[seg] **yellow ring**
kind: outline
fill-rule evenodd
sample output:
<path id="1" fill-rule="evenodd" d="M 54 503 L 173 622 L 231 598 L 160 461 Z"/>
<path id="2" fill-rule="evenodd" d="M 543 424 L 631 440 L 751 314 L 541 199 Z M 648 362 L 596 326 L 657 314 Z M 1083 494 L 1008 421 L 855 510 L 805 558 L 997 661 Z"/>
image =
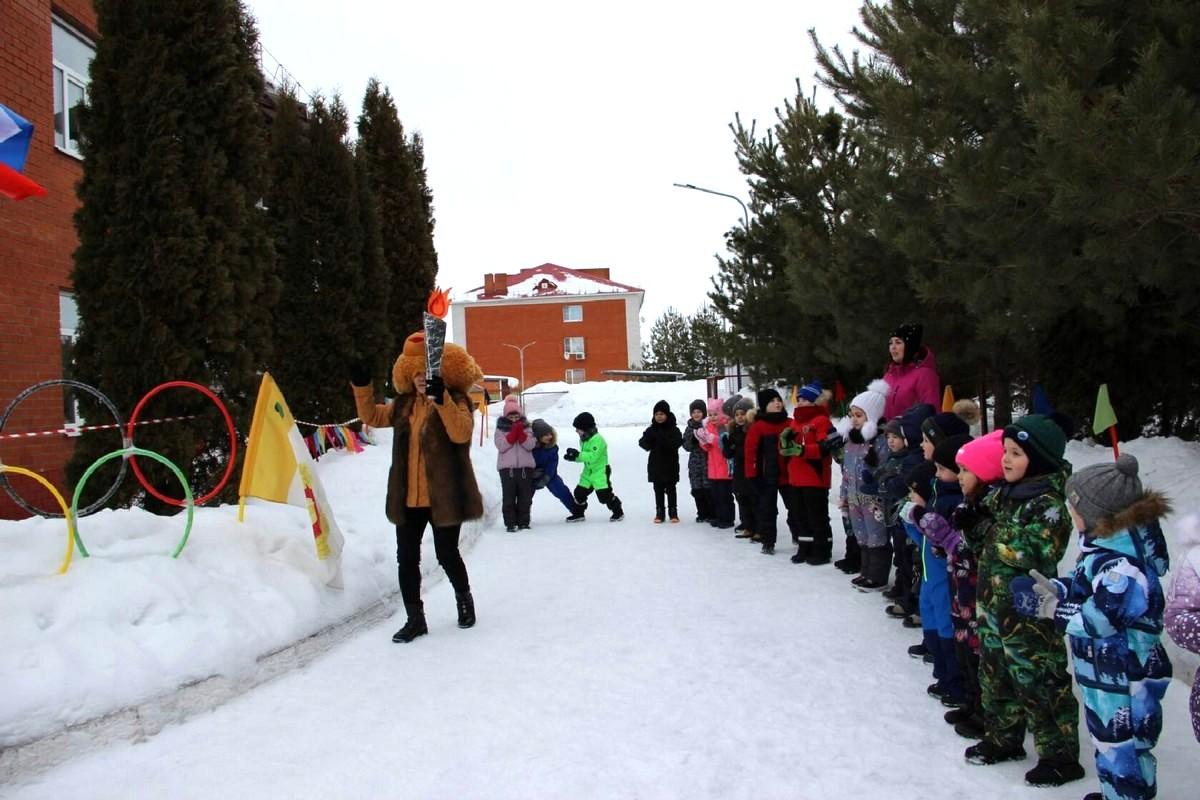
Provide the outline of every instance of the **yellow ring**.
<path id="1" fill-rule="evenodd" d="M 70 509 L 62 495 L 49 481 L 39 474 L 24 468 L 0 464 L 0 472 L 5 472 L 17 474 L 32 478 L 39 483 L 50 492 L 63 511 L 68 526 L 68 544 L 65 557 L 59 569 L 57 574 L 65 574 L 69 567 L 74 549 L 74 533 L 73 528 L 74 524 Z"/>

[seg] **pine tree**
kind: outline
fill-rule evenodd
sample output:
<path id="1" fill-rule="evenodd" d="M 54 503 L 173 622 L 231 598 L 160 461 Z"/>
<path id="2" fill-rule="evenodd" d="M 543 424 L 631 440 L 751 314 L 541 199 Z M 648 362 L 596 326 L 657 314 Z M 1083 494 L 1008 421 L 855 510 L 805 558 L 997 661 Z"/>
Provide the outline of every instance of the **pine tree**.
<path id="1" fill-rule="evenodd" d="M 421 326 L 426 302 L 437 276 L 437 259 L 433 241 L 433 200 L 425 176 L 423 142 L 419 136 L 406 137 L 390 92 L 375 79 L 370 79 L 364 96 L 362 112 L 358 119 L 358 153 L 364 164 L 381 223 L 382 252 L 391 286 L 388 312 L 394 353 L 399 353 L 405 338 Z"/>
<path id="2" fill-rule="evenodd" d="M 190 380 L 214 388 L 246 432 L 258 384 L 257 370 L 271 350 L 271 309 L 278 291 L 272 268 L 272 247 L 259 204 L 266 190 L 264 126 L 257 104 L 263 85 L 254 57 L 257 30 L 241 4 L 232 0 L 97 2 L 98 37 L 83 128 L 83 168 L 76 224 L 80 242 L 72 275 L 81 321 L 75 356 L 78 379 L 100 388 L 127 415 L 144 392 L 167 380 Z M 229 457 L 226 433 L 206 399 L 180 390 L 162 399 L 169 414 L 197 412 L 202 419 L 138 430 L 137 445 L 158 451 L 186 469 L 197 492 L 209 490 Z M 68 469 L 71 482 L 100 454 L 84 436 Z M 157 464 L 141 465 L 165 494 L 182 496 L 175 477 Z M 84 416 L 104 416 L 86 395 L 80 400 Z M 129 501 L 138 489 L 130 479 L 118 499 Z M 103 490 L 103 473 L 91 481 Z"/>
<path id="3" fill-rule="evenodd" d="M 726 342 L 727 336 L 723 328 L 721 318 L 711 306 L 704 306 L 688 319 L 688 346 L 687 356 L 689 364 L 688 374 L 698 377 L 709 377 L 721 374 L 726 364 L 729 349 Z"/>
<path id="4" fill-rule="evenodd" d="M 278 333 L 272 370 L 296 418 L 319 423 L 341 422 L 353 417 L 353 401 L 344 379 L 347 361 L 363 356 L 373 343 L 362 338 L 357 300 L 364 292 L 364 235 L 357 174 L 353 157 L 347 145 L 347 114 L 339 98 L 313 98 L 304 123 L 298 101 L 286 95 L 280 98 L 272 144 L 273 179 L 267 205 L 275 230 L 279 275 L 284 285 L 274 319 Z"/>
<path id="5" fill-rule="evenodd" d="M 651 327 L 647 362 L 653 365 L 653 369 L 667 371 L 675 371 L 688 373 L 692 363 L 689 355 L 690 343 L 689 326 L 686 318 L 673 308 L 669 308 L 657 318 Z"/>

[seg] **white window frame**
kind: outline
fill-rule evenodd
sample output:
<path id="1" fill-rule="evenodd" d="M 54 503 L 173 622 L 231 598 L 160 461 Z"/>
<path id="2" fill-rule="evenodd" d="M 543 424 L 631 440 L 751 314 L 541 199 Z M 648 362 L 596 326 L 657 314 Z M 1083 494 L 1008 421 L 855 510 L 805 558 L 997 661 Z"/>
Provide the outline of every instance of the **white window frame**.
<path id="1" fill-rule="evenodd" d="M 565 382 L 568 384 L 577 384 L 586 382 L 586 370 L 583 368 L 570 368 L 565 371 Z"/>
<path id="2" fill-rule="evenodd" d="M 73 342 L 77 340 L 77 329 L 67 324 L 64 318 L 64 307 L 68 304 L 75 309 L 74 316 L 78 320 L 78 308 L 73 293 L 61 289 L 59 293 L 60 323 L 60 348 L 68 341 Z M 84 423 L 79 410 L 78 398 L 72 395 L 72 416 L 64 418 L 64 429 L 69 437 L 82 435 L 79 429 Z M 73 390 L 66 386 L 64 392 L 70 394 Z M 63 378 L 72 378 L 64 370 Z"/>
<path id="3" fill-rule="evenodd" d="M 73 85 L 79 88 L 82 93 L 84 102 L 87 102 L 89 82 L 87 77 L 80 74 L 54 56 L 53 61 L 52 80 L 61 82 L 56 88 L 62 101 L 62 126 L 63 144 L 59 144 L 57 138 L 58 132 L 56 128 L 53 132 L 56 149 L 82 161 L 83 155 L 70 137 L 71 126 L 70 119 L 71 110 L 69 102 L 68 88 Z M 57 26 L 92 50 L 94 57 L 95 47 L 93 42 L 59 17 L 52 15 L 52 26 Z M 59 109 L 55 108 L 53 112 L 57 115 Z"/>
<path id="4" fill-rule="evenodd" d="M 582 304 L 569 304 L 563 306 L 563 322 L 568 323 L 583 322 L 583 308 Z M 575 309 L 576 315 L 569 313 Z"/>
<path id="5" fill-rule="evenodd" d="M 564 337 L 564 359 L 571 359 L 573 358 L 582 360 L 586 353 L 584 337 L 580 336 L 574 337 Z"/>

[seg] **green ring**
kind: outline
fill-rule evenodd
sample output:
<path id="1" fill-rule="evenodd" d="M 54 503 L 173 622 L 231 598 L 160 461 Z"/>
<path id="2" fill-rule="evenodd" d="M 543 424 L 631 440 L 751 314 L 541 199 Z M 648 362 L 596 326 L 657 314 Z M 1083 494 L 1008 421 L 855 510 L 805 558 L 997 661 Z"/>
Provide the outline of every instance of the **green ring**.
<path id="1" fill-rule="evenodd" d="M 128 447 L 111 452 L 95 461 L 83 474 L 73 494 L 71 506 L 71 514 L 76 520 L 74 534 L 76 543 L 83 557 L 90 556 L 80 536 L 77 513 L 78 503 L 87 480 L 101 465 L 117 457 L 126 457 L 130 455 L 143 456 L 164 464 L 174 473 L 183 487 L 185 495 L 184 503 L 187 515 L 183 536 L 171 556 L 177 558 L 187 542 L 189 537 L 194 515 L 193 495 L 187 480 L 179 468 L 170 460 L 156 452 L 134 447 Z"/>

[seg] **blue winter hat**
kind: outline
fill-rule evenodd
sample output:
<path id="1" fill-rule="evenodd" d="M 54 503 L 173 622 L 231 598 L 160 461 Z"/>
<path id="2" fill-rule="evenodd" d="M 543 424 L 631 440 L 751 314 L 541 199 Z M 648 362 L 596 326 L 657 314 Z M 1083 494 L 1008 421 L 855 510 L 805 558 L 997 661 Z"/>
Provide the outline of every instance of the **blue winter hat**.
<path id="1" fill-rule="evenodd" d="M 815 379 L 800 388 L 797 393 L 798 397 L 810 402 L 815 402 L 820 396 L 823 390 L 822 383 Z"/>

